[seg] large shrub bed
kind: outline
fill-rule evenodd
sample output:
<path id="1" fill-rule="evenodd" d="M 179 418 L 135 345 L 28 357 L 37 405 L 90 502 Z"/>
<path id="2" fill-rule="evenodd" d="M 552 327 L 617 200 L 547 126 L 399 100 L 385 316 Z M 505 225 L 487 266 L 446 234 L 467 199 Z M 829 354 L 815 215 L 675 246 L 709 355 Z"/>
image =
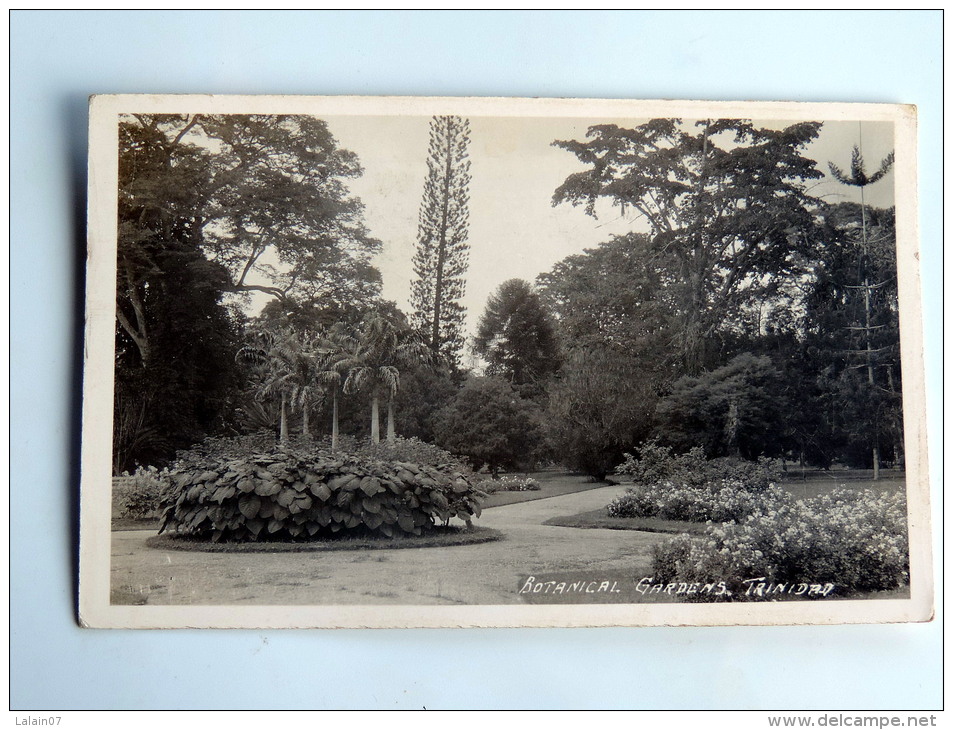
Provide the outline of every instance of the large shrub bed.
<path id="1" fill-rule="evenodd" d="M 644 486 L 652 486 L 669 482 L 689 487 L 703 487 L 707 485 L 720 483 L 727 480 L 742 484 L 748 492 L 762 492 L 782 477 L 781 464 L 776 460 L 762 458 L 757 461 L 749 461 L 733 457 L 706 458 L 702 449 L 696 447 L 683 454 L 673 454 L 670 448 L 658 445 L 657 441 L 650 441 L 642 445 L 637 456 L 626 452 L 625 461 L 615 469 L 617 474 L 630 477 L 633 481 Z"/>
<path id="2" fill-rule="evenodd" d="M 528 476 L 507 475 L 497 479 L 485 479 L 479 482 L 477 486 L 480 490 L 488 494 L 493 494 L 499 492 L 514 492 L 541 491 L 541 486 L 537 480 Z"/>
<path id="3" fill-rule="evenodd" d="M 763 504 L 785 498 L 784 493 L 774 484 L 781 477 L 778 463 L 770 460 L 751 462 L 735 458 L 706 459 L 701 449 L 694 449 L 685 454 L 673 455 L 669 449 L 650 441 L 642 447 L 638 458 L 628 453 L 624 463 L 618 467 L 617 473 L 631 477 L 637 483 L 606 506 L 609 517 L 628 518 L 652 518 L 693 522 L 723 522 L 741 520 L 756 512 Z"/>
<path id="4" fill-rule="evenodd" d="M 625 518 L 647 517 L 690 522 L 723 522 L 743 520 L 769 503 L 787 498 L 788 494 L 785 490 L 773 485 L 761 492 L 750 492 L 747 484 L 738 480 L 726 480 L 695 487 L 669 481 L 649 486 L 632 487 L 607 505 L 608 517 Z"/>
<path id="5" fill-rule="evenodd" d="M 243 456 L 231 441 L 219 441 L 183 454 L 170 471 L 171 491 L 164 507 L 160 530 L 193 536 L 206 536 L 215 541 L 284 540 L 317 539 L 345 531 L 361 534 L 421 534 L 423 530 L 457 517 L 467 521 L 480 514 L 480 501 L 485 495 L 473 486 L 471 475 L 454 463 L 421 465 L 412 462 L 376 459 L 358 454 L 328 451 L 307 446 L 276 446 Z"/>
<path id="6" fill-rule="evenodd" d="M 701 586 L 724 583 L 734 600 L 775 600 L 790 595 L 824 595 L 896 588 L 909 583 L 909 559 L 905 501 L 902 493 L 877 495 L 871 490 L 858 491 L 840 488 L 825 496 L 800 501 L 776 490 L 762 496 L 762 506 L 742 521 L 710 526 L 703 538 L 682 535 L 656 547 L 653 562 L 656 583 Z M 685 590 L 686 597 L 697 600 L 725 600 L 718 592 Z M 808 585 L 831 586 L 816 593 L 800 587 Z"/>

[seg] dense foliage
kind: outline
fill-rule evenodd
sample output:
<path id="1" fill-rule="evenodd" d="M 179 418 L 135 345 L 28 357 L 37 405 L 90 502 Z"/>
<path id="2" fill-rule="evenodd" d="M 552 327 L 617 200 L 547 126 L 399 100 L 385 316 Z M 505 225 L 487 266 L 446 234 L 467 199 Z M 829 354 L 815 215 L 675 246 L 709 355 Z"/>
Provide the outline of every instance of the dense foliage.
<path id="1" fill-rule="evenodd" d="M 503 378 L 528 395 L 537 395 L 544 391 L 545 382 L 557 369 L 559 362 L 558 346 L 554 320 L 538 294 L 528 282 L 520 279 L 512 279 L 503 283 L 489 298 L 474 340 L 474 351 L 487 361 L 486 374 Z"/>
<path id="2" fill-rule="evenodd" d="M 114 480 L 113 499 L 120 517 L 132 519 L 144 519 L 155 518 L 160 514 L 164 498 L 169 487 L 168 470 L 164 469 L 160 471 L 153 466 L 137 468 L 133 474 L 126 472 Z"/>
<path id="3" fill-rule="evenodd" d="M 280 299 L 296 298 L 331 306 L 339 302 L 366 303 L 379 293 L 380 276 L 369 260 L 380 244 L 363 228 L 361 202 L 349 195 L 343 182 L 362 173 L 354 154 L 339 148 L 324 122 L 311 117 L 280 115 L 124 115 L 119 122 L 119 164 L 114 472 L 167 461 L 173 453 L 208 434 L 225 432 L 234 426 L 245 375 L 233 358 L 240 344 L 243 319 L 235 305 L 252 291 Z"/>
<path id="4" fill-rule="evenodd" d="M 776 457 L 816 466 L 903 463 L 903 437 L 894 212 L 848 202 L 830 204 L 809 194 L 825 167 L 838 181 L 861 191 L 889 176 L 891 154 L 869 175 L 856 148 L 849 171 L 807 157 L 822 125 L 809 121 L 774 130 L 738 119 L 654 119 L 630 128 L 605 123 L 591 127 L 584 140 L 556 141 L 582 165 L 556 189 L 552 203 L 578 205 L 595 218 L 614 205 L 641 227 L 557 262 L 532 283 L 510 278 L 489 299 L 472 344 L 485 369 L 468 372 L 461 363 L 469 229 L 469 121 L 459 117 L 432 118 L 409 315 L 379 297 L 381 281 L 371 259 L 381 248 L 363 224 L 361 203 L 348 192 L 347 182 L 363 173 L 355 155 L 340 148 L 324 120 L 292 115 L 124 115 L 120 120 L 114 474 L 146 463 L 162 467 L 178 451 L 212 434 L 242 434 L 265 428 L 288 444 L 331 436 L 326 448 L 415 463 L 449 462 L 448 455 L 496 470 L 525 469 L 544 459 L 601 479 L 618 467 L 642 485 L 670 484 L 668 512 L 679 513 L 677 490 L 708 490 L 734 484 L 743 492 L 764 491 L 771 480 L 759 458 Z M 246 319 L 251 291 L 271 299 L 254 320 Z M 353 439 L 384 439 L 388 443 L 367 454 Z M 658 494 L 626 497 L 637 504 Z M 397 434 L 421 440 L 403 444 Z"/>
<path id="5" fill-rule="evenodd" d="M 221 541 L 242 541 L 272 539 L 315 539 L 341 532 L 378 533 L 389 537 L 400 534 L 420 535 L 423 530 L 456 517 L 467 521 L 480 514 L 481 493 L 475 489 L 468 474 L 449 465 L 441 467 L 394 461 L 384 461 L 353 454 L 282 446 L 258 453 L 245 451 L 239 456 L 228 454 L 228 445 L 214 453 L 191 453 L 178 460 L 168 476 L 173 489 L 165 504 L 160 530 Z"/>
<path id="6" fill-rule="evenodd" d="M 469 465 L 457 456 L 435 445 L 416 438 L 397 437 L 393 440 L 376 443 L 361 439 L 343 438 L 340 447 L 344 452 L 373 460 L 411 462 L 416 464 L 470 473 Z M 321 443 L 322 448 L 329 446 L 328 441 Z"/>
<path id="7" fill-rule="evenodd" d="M 618 473 L 631 476 L 637 483 L 606 506 L 609 517 L 648 517 L 695 522 L 723 522 L 741 520 L 756 512 L 767 502 L 787 501 L 788 493 L 774 485 L 780 477 L 779 463 L 766 460 L 751 462 L 736 458 L 706 459 L 702 450 L 696 448 L 685 454 L 673 455 L 669 449 L 651 441 L 642 448 L 639 459 L 626 453 L 626 461 L 616 469 Z"/>
<path id="8" fill-rule="evenodd" d="M 895 589 L 909 583 L 909 560 L 905 502 L 901 493 L 876 495 L 871 491 L 838 489 L 825 496 L 807 500 L 784 499 L 780 493 L 764 498 L 761 507 L 743 520 L 710 527 L 704 538 L 680 536 L 657 547 L 654 557 L 654 578 L 657 582 L 701 585 L 724 582 L 736 600 L 775 600 L 788 594 L 801 595 L 799 586 L 807 584 L 830 585 L 837 594 L 862 591 Z M 711 599 L 711 593 L 698 592 L 687 596 L 699 600 Z"/>
<path id="9" fill-rule="evenodd" d="M 602 480 L 622 460 L 625 452 L 651 435 L 656 395 L 651 380 L 646 378 L 639 359 L 624 351 L 603 347 L 571 349 L 550 389 L 546 420 L 552 454 L 564 465 Z"/>
<path id="10" fill-rule="evenodd" d="M 777 456 L 783 453 L 782 428 L 787 407 L 781 376 L 768 357 L 742 353 L 722 367 L 696 377 L 684 376 L 673 385 L 672 392 L 658 402 L 657 411 L 659 437 L 681 451 L 700 445 L 708 456 L 740 456 L 753 460 L 761 456 Z"/>
<path id="11" fill-rule="evenodd" d="M 624 462 L 616 468 L 616 473 L 630 477 L 636 482 L 649 488 L 664 482 L 673 482 L 692 487 L 699 487 L 728 480 L 742 483 L 747 491 L 763 493 L 771 484 L 780 480 L 782 474 L 779 462 L 766 459 L 753 462 L 731 457 L 708 459 L 700 447 L 696 447 L 683 454 L 674 454 L 670 447 L 660 445 L 655 440 L 644 443 L 636 456 L 626 453 Z"/>
<path id="12" fill-rule="evenodd" d="M 640 486 L 628 489 L 607 506 L 608 516 L 619 518 L 648 517 L 691 522 L 722 522 L 742 520 L 760 509 L 766 501 L 783 500 L 789 495 L 784 489 L 772 485 L 761 491 L 753 491 L 741 480 L 724 479 L 693 486 L 676 482 L 661 482 L 650 487 Z"/>
<path id="13" fill-rule="evenodd" d="M 777 278 L 793 273 L 798 266 L 798 256 L 815 236 L 814 200 L 807 192 L 807 182 L 822 177 L 815 161 L 803 156 L 803 150 L 818 134 L 821 124 L 805 121 L 780 130 L 760 128 L 745 120 L 700 120 L 693 125 L 678 119 L 655 119 L 631 129 L 609 124 L 590 126 L 587 142 L 560 141 L 555 144 L 575 154 L 588 169 L 570 175 L 554 194 L 554 203 L 566 202 L 584 206 L 588 214 L 596 216 L 596 203 L 601 199 L 639 214 L 652 229 L 652 256 L 664 266 L 666 288 L 674 303 L 672 325 L 681 364 L 685 373 L 695 375 L 706 365 L 706 347 L 724 324 L 743 304 L 774 292 Z"/>
<path id="14" fill-rule="evenodd" d="M 437 444 L 454 453 L 466 457 L 477 468 L 486 465 L 493 470 L 523 470 L 535 464 L 542 437 L 539 408 L 531 401 L 522 399 L 517 391 L 505 380 L 489 378 L 470 378 L 453 401 L 435 416 L 435 431 Z"/>

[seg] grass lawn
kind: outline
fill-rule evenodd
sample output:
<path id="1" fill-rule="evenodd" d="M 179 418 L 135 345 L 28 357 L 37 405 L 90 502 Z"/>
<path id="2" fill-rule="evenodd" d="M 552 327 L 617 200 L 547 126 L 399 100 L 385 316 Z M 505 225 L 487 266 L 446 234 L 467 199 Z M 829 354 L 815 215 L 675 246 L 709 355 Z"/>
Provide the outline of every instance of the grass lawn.
<path id="1" fill-rule="evenodd" d="M 559 471 L 543 471 L 524 475 L 534 478 L 540 485 L 540 490 L 510 492 L 502 491 L 491 494 L 482 504 L 483 509 L 505 505 L 531 501 L 591 490 L 608 486 L 607 482 L 590 481 L 582 474 L 573 474 Z"/>
<path id="2" fill-rule="evenodd" d="M 544 525 L 590 529 L 636 530 L 647 532 L 679 534 L 683 533 L 704 534 L 706 523 L 696 523 L 650 517 L 637 518 L 615 517 L 607 516 L 605 507 L 568 516 L 551 518 L 545 521 Z"/>
<path id="3" fill-rule="evenodd" d="M 835 470 L 830 472 L 816 471 L 806 473 L 804 480 L 798 471 L 789 471 L 787 476 L 778 484 L 799 499 L 808 499 L 823 495 L 840 486 L 858 490 L 870 489 L 879 494 L 902 490 L 906 484 L 904 471 L 882 470 L 880 480 L 873 480 L 871 470 Z"/>

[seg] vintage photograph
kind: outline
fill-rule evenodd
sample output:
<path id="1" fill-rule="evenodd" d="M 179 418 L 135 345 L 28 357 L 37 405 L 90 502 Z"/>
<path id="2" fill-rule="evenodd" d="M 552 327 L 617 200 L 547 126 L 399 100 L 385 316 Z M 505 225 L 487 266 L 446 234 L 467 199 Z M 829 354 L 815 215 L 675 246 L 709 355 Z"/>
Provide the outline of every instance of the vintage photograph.
<path id="1" fill-rule="evenodd" d="M 555 626 L 820 623 L 930 620 L 933 611 L 916 228 L 916 116 L 909 106 L 516 99 L 101 96 L 91 102 L 89 255 L 79 618 L 88 626 L 167 627 Z"/>

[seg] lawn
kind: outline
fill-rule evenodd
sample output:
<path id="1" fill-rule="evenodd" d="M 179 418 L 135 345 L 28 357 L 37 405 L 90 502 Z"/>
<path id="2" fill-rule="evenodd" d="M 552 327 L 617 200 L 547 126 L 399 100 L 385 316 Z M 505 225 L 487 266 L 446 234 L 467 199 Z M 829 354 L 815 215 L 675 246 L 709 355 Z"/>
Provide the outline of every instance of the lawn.
<path id="1" fill-rule="evenodd" d="M 704 534 L 706 523 L 696 523 L 650 517 L 639 518 L 617 517 L 608 517 L 605 507 L 573 515 L 550 518 L 543 523 L 550 526 L 571 527 L 585 529 L 635 530 L 647 532 L 677 534 L 685 533 Z"/>
<path id="2" fill-rule="evenodd" d="M 524 474 L 514 474 L 514 476 L 530 476 L 540 484 L 540 490 L 530 491 L 518 491 L 512 492 L 502 491 L 491 494 L 482 504 L 483 509 L 582 492 L 607 486 L 607 482 L 590 481 L 583 475 L 553 470 Z"/>
<path id="3" fill-rule="evenodd" d="M 882 470 L 880 479 L 875 481 L 871 470 L 834 470 L 830 471 L 809 471 L 802 477 L 799 471 L 790 471 L 779 484 L 799 499 L 807 499 L 821 496 L 840 486 L 858 490 L 870 489 L 879 494 L 902 489 L 905 484 L 905 473 L 899 470 Z"/>

